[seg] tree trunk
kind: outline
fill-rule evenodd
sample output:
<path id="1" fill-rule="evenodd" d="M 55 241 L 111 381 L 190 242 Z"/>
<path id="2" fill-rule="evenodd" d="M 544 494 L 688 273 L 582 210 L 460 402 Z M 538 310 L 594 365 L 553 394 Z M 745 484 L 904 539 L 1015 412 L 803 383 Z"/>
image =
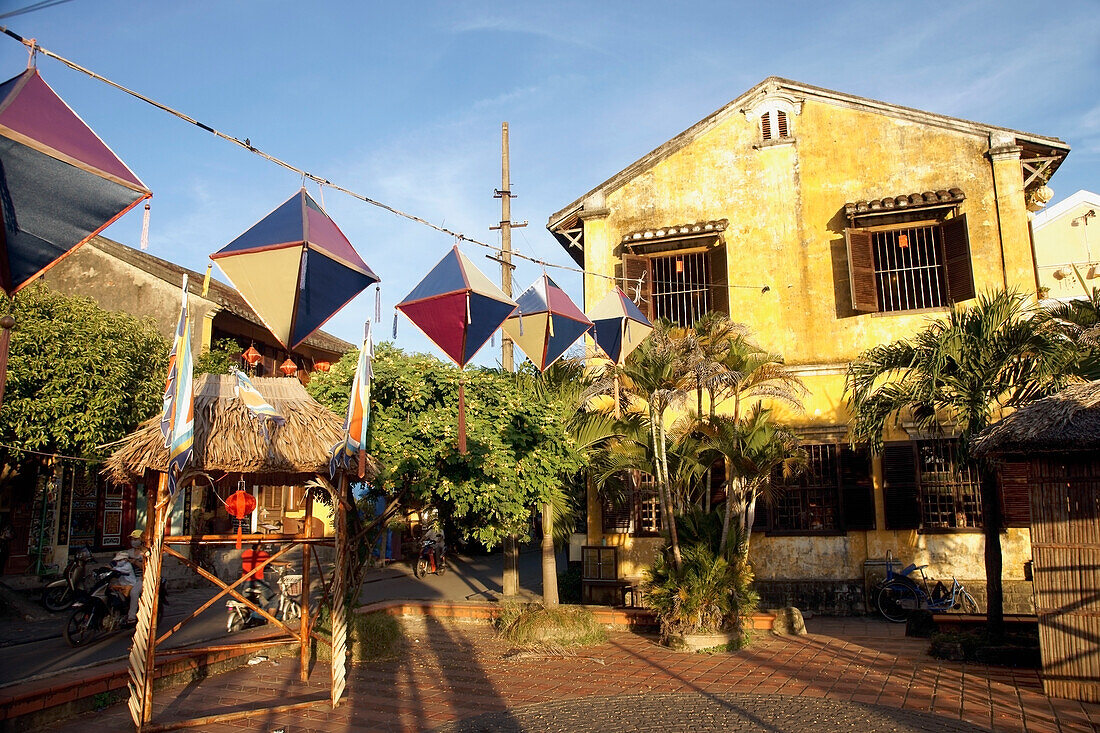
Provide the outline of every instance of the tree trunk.
<path id="1" fill-rule="evenodd" d="M 542 505 L 542 543 L 541 547 L 542 561 L 543 596 L 543 605 L 547 608 L 559 606 L 556 559 L 553 534 L 554 528 L 553 514 L 551 505 L 547 502 Z"/>
<path id="2" fill-rule="evenodd" d="M 505 538 L 504 545 L 504 564 L 502 584 L 502 594 L 506 597 L 513 597 L 519 594 L 519 582 L 518 559 L 519 552 L 517 535 L 512 534 Z"/>
<path id="3" fill-rule="evenodd" d="M 988 461 L 982 460 L 979 466 L 981 495 L 983 508 L 984 548 L 987 594 L 987 631 L 994 639 L 1004 635 L 1004 603 L 1002 578 L 1003 562 L 1000 537 L 1002 521 L 1000 507 L 999 486 L 996 475 Z"/>
<path id="4" fill-rule="evenodd" d="M 661 477 L 659 483 L 665 487 L 665 494 L 669 499 L 670 504 L 669 509 L 670 518 L 669 527 L 670 544 L 674 563 L 677 572 L 682 568 L 682 560 L 678 538 L 678 533 L 675 522 L 675 515 L 671 500 L 671 488 L 668 476 L 666 440 L 663 419 L 663 415 L 661 415 L 658 422 L 660 449 L 660 464 Z"/>
<path id="5" fill-rule="evenodd" d="M 745 511 L 742 519 L 743 523 L 742 527 L 744 540 L 742 552 L 742 559 L 747 560 L 752 530 L 755 520 L 755 511 L 758 495 L 754 489 L 751 493 L 751 497 L 747 503 Z"/>
<path id="6" fill-rule="evenodd" d="M 725 556 L 728 541 L 730 524 L 736 508 L 738 516 L 743 518 L 745 508 L 744 493 L 744 478 L 732 478 L 727 481 L 727 493 L 719 551 L 719 556 Z M 726 474 L 730 473 L 728 464 Z"/>

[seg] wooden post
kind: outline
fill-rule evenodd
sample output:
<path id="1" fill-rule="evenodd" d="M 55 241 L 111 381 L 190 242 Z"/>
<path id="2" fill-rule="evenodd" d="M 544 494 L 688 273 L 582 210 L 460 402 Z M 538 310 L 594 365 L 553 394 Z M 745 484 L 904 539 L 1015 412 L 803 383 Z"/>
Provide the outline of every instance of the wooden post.
<path id="1" fill-rule="evenodd" d="M 154 499 L 151 526 L 152 539 L 144 573 L 137 621 L 129 657 L 130 671 L 130 689 L 129 709 L 138 733 L 152 718 L 154 669 L 156 644 L 156 618 L 158 610 L 161 577 L 163 544 L 165 530 L 164 519 L 167 515 L 167 473 L 160 474 Z"/>
<path id="2" fill-rule="evenodd" d="M 310 563 L 309 546 L 307 542 L 302 544 L 302 561 L 300 605 L 300 638 L 301 642 L 300 653 L 300 679 L 304 682 L 308 681 L 310 654 Z M 303 533 L 306 538 L 311 538 L 313 501 L 312 496 L 307 493 L 306 497 Z"/>
<path id="3" fill-rule="evenodd" d="M 347 474 L 342 472 L 338 485 L 338 496 L 334 497 L 333 504 L 335 531 L 335 564 L 331 585 L 331 628 L 332 632 L 331 663 L 331 703 L 333 708 L 337 707 L 346 686 L 347 620 L 345 605 L 345 596 L 347 591 L 348 543 L 346 510 L 344 504 L 348 483 Z"/>

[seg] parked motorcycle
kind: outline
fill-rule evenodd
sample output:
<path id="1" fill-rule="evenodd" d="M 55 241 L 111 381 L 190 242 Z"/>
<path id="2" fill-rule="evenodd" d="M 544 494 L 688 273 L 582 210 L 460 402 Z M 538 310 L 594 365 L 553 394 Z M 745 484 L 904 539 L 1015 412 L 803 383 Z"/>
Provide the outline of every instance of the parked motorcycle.
<path id="1" fill-rule="evenodd" d="M 299 619 L 301 614 L 300 603 L 302 574 L 286 574 L 286 567 L 277 567 L 276 591 L 263 579 L 250 580 L 238 587 L 240 594 L 258 606 L 270 611 L 277 620 L 289 622 Z M 263 625 L 267 623 L 267 619 L 236 599 L 232 599 L 226 602 L 227 616 L 227 632 L 232 633 L 248 627 Z"/>
<path id="2" fill-rule="evenodd" d="M 54 612 L 66 610 L 72 605 L 79 590 L 88 590 L 86 583 L 91 581 L 91 577 L 87 573 L 87 565 L 95 560 L 89 547 L 85 546 L 75 553 L 71 554 L 62 577 L 51 582 L 43 588 L 42 603 L 47 609 Z"/>
<path id="3" fill-rule="evenodd" d="M 438 548 L 436 542 L 431 539 L 424 539 L 421 544 L 421 550 L 414 568 L 414 575 L 419 578 L 430 572 L 442 576 L 446 570 L 446 546 Z"/>
<path id="4" fill-rule="evenodd" d="M 62 632 L 66 641 L 72 647 L 82 646 L 97 638 L 111 634 L 124 627 L 129 607 L 129 601 L 114 585 L 116 579 L 122 577 L 121 573 L 109 567 L 100 567 L 92 573 L 92 587 L 89 591 L 78 590 L 72 606 L 75 608 Z"/>

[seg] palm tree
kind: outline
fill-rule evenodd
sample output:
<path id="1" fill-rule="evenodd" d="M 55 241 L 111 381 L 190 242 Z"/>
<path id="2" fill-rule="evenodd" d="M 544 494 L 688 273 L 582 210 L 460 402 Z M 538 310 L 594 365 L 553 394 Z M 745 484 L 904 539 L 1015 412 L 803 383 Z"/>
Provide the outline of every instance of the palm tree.
<path id="1" fill-rule="evenodd" d="M 796 475 L 806 466 L 806 454 L 799 447 L 799 440 L 793 432 L 775 423 L 770 411 L 758 403 L 741 419 L 721 415 L 700 424 L 699 429 L 704 435 L 703 445 L 724 458 L 730 472 L 727 483 L 725 504 L 719 550 L 724 555 L 730 535 L 732 517 L 737 516 L 737 524 L 733 525 L 734 535 L 739 538 L 738 548 L 743 558 L 747 557 L 757 503 L 760 498 L 770 499 L 773 490 L 772 477 L 778 472 L 785 480 Z"/>
<path id="2" fill-rule="evenodd" d="M 913 337 L 868 349 L 849 365 L 846 386 L 854 417 L 852 432 L 854 442 L 869 442 L 873 450 L 881 450 L 886 422 L 902 415 L 909 416 L 923 432 L 942 432 L 943 425 L 954 425 L 958 433 L 958 445 L 963 458 L 969 457 L 972 442 L 1003 410 L 1053 392 L 1076 379 L 1070 372 L 1078 353 L 1073 344 L 1018 293 L 1002 292 L 980 296 L 972 307 L 954 306 L 944 319 L 933 322 Z M 1000 510 L 996 472 L 989 459 L 978 462 L 984 521 L 986 578 L 988 589 L 988 626 L 991 634 L 1003 634 L 1003 591 L 1001 583 Z"/>
<path id="3" fill-rule="evenodd" d="M 1047 309 L 1046 313 L 1061 329 L 1070 338 L 1078 342 L 1081 348 L 1080 374 L 1087 379 L 1092 380 L 1100 379 L 1100 288 L 1092 288 L 1087 297 L 1062 302 Z"/>
<path id="4" fill-rule="evenodd" d="M 556 406 L 556 418 L 566 425 L 575 449 L 589 458 L 602 443 L 620 436 L 621 430 L 617 421 L 612 417 L 583 409 L 583 400 L 590 380 L 586 377 L 583 363 L 577 359 L 561 359 L 533 379 L 533 392 L 540 401 Z M 557 485 L 541 508 L 542 544 L 543 605 L 548 608 L 559 605 L 555 543 L 557 528 L 564 528 L 574 513 L 569 492 Z M 561 476 L 564 485 L 571 477 Z"/>
<path id="5" fill-rule="evenodd" d="M 662 524 L 668 528 L 673 563 L 678 570 L 681 566 L 681 553 L 674 519 L 675 513 L 670 486 L 668 439 L 665 420 L 668 409 L 681 405 L 686 395 L 682 386 L 686 370 L 690 368 L 687 352 L 674 336 L 672 326 L 667 322 L 658 322 L 654 330 L 627 359 L 623 366 L 609 365 L 604 369 L 603 377 L 594 381 L 585 397 L 601 394 L 616 394 L 615 411 L 619 412 L 619 400 L 625 401 L 629 411 L 641 407 L 645 412 L 646 443 L 649 453 L 651 472 L 657 484 L 662 513 Z M 611 455 L 613 461 L 623 461 L 625 457 Z M 630 462 L 638 463 L 635 456 Z"/>

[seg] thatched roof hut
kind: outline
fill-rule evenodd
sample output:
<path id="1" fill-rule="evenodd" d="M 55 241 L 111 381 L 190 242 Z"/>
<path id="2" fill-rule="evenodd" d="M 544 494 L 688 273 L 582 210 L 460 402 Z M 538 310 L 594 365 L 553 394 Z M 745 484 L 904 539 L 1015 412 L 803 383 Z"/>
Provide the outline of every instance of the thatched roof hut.
<path id="1" fill-rule="evenodd" d="M 1095 450 L 1100 447 L 1100 380 L 1071 386 L 1052 396 L 1034 401 L 1020 408 L 985 431 L 974 444 L 975 455 L 1022 454 L 1055 452 L 1060 453 Z"/>
<path id="2" fill-rule="evenodd" d="M 259 483 L 286 484 L 303 482 L 318 474 L 327 475 L 331 448 L 343 438 L 343 419 L 311 398 L 297 378 L 256 378 L 252 380 L 255 387 L 286 420 L 285 426 L 269 428 L 269 444 L 259 423 L 235 395 L 236 379 L 233 375 L 200 375 L 195 378 L 194 433 L 194 451 L 190 469 L 249 474 Z M 157 417 L 147 421 L 123 441 L 122 446 L 107 460 L 107 472 L 117 481 L 135 480 L 149 470 L 164 472 L 169 461 Z"/>

